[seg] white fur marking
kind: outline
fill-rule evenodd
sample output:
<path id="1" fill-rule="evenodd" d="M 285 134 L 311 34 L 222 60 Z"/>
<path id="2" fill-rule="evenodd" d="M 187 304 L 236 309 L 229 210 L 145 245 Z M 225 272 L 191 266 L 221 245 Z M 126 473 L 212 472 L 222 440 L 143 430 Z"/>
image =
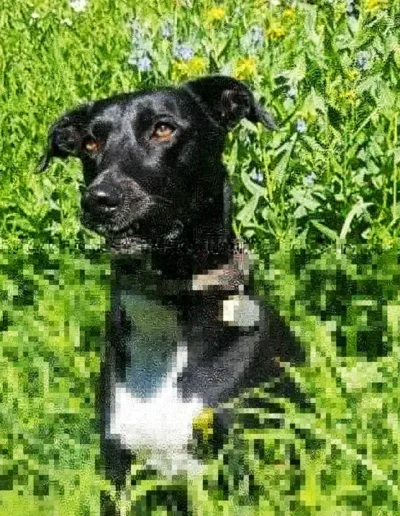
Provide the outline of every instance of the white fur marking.
<path id="1" fill-rule="evenodd" d="M 135 397 L 124 384 L 116 384 L 115 393 L 115 405 L 111 411 L 110 433 L 112 437 L 118 437 L 124 446 L 135 451 L 142 449 L 150 452 L 148 463 L 156 466 L 166 475 L 176 474 L 177 471 L 186 470 L 196 471 L 199 463 L 189 457 L 187 445 L 192 435 L 192 420 L 203 410 L 203 404 L 201 400 L 195 397 L 189 402 L 183 402 L 177 387 L 177 377 L 187 363 L 187 350 L 186 345 L 180 344 L 177 350 L 174 366 L 167 376 L 162 386 L 153 398 L 145 399 Z"/>

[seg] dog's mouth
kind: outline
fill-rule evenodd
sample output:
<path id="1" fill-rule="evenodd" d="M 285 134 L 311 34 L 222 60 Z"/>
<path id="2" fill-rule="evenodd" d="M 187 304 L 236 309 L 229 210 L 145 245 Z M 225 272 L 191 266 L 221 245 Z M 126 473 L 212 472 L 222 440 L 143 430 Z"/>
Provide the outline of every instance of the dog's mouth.
<path id="1" fill-rule="evenodd" d="M 129 230 L 118 233 L 114 234 L 110 236 L 106 236 L 106 241 L 107 245 L 113 252 L 122 253 L 133 254 L 142 252 L 147 250 L 151 248 L 151 243 L 140 237 L 135 235 Z"/>
<path id="2" fill-rule="evenodd" d="M 141 251 L 150 247 L 148 240 L 141 235 L 141 228 L 140 223 L 135 221 L 124 225 L 121 227 L 111 224 L 94 222 L 91 218 L 83 214 L 81 220 L 83 225 L 90 230 L 104 237 L 105 238 L 107 247 L 114 251 L 121 252 L 136 252 Z"/>
<path id="3" fill-rule="evenodd" d="M 122 253 L 135 253 L 154 248 L 169 246 L 173 245 L 179 239 L 183 232 L 184 224 L 178 219 L 171 220 L 159 214 L 148 219 L 138 220 L 131 221 L 119 226 L 108 223 L 97 223 L 83 213 L 82 218 L 82 222 L 85 227 L 105 237 L 106 244 L 112 251 Z"/>
<path id="4" fill-rule="evenodd" d="M 177 231 L 177 226 L 172 208 L 172 201 L 157 195 L 144 197 L 135 203 L 125 201 L 121 202 L 117 210 L 102 206 L 100 210 L 94 211 L 82 209 L 81 222 L 84 226 L 98 234 L 104 236 L 108 246 L 120 249 L 130 247 L 134 248 L 150 246 L 149 242 L 159 241 L 170 234 L 174 236 Z"/>

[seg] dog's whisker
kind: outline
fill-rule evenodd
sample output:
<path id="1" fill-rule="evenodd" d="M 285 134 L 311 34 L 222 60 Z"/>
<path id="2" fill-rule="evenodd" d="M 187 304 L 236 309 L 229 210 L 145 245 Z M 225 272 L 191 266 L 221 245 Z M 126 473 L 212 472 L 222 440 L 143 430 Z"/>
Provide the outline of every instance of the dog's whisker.
<path id="1" fill-rule="evenodd" d="M 153 201 L 161 201 L 166 204 L 173 205 L 173 201 L 162 196 L 158 195 L 151 195 L 150 198 Z"/>

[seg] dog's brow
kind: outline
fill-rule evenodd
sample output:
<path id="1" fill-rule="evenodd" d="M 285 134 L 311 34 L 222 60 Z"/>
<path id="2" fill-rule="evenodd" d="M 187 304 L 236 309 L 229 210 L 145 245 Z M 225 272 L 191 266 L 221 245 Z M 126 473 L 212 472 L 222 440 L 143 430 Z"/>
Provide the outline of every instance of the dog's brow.
<path id="1" fill-rule="evenodd" d="M 166 98 L 168 99 L 165 99 L 164 104 L 166 110 L 172 112 L 172 114 L 176 114 L 180 112 L 179 106 L 175 99 L 170 98 Z"/>
<path id="2" fill-rule="evenodd" d="M 108 119 L 96 119 L 98 120 L 94 120 L 91 129 L 92 133 L 96 136 L 97 135 L 101 136 L 111 131 L 113 124 L 112 120 Z"/>
<path id="3" fill-rule="evenodd" d="M 176 98 L 174 98 L 172 92 L 161 92 L 157 97 L 148 99 L 151 102 L 146 104 L 146 107 L 153 111 L 153 115 L 157 116 L 161 114 L 174 115 L 178 116 L 181 114 L 181 110 Z"/>
<path id="4" fill-rule="evenodd" d="M 147 105 L 143 104 L 138 104 L 140 105 L 132 106 L 135 108 L 129 111 L 129 116 L 132 122 L 135 126 L 139 124 L 139 125 L 143 123 L 147 124 L 153 120 L 156 113 L 152 108 Z"/>

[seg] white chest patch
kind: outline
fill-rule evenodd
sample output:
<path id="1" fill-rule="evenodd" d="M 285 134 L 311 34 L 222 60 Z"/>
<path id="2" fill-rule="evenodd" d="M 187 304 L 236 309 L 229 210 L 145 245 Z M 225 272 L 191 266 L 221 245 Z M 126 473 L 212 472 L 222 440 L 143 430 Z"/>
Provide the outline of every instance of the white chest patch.
<path id="1" fill-rule="evenodd" d="M 231 326 L 247 327 L 251 328 L 260 322 L 260 304 L 249 296 L 242 294 L 237 295 L 231 296 L 223 302 L 222 318 L 224 322 Z"/>
<path id="2" fill-rule="evenodd" d="M 194 417 L 202 411 L 204 405 L 200 399 L 194 398 L 188 402 L 182 400 L 177 388 L 177 375 L 187 363 L 187 347 L 180 343 L 175 359 L 174 366 L 165 379 L 162 385 L 152 398 L 139 398 L 133 395 L 124 384 L 116 384 L 114 403 L 111 408 L 110 429 L 111 437 L 118 438 L 125 447 L 136 451 L 145 450 L 150 456 L 148 463 L 154 465 L 166 476 L 171 476 L 182 470 L 195 472 L 200 464 L 189 456 L 187 449 L 187 445 L 192 435 L 192 424 Z"/>

